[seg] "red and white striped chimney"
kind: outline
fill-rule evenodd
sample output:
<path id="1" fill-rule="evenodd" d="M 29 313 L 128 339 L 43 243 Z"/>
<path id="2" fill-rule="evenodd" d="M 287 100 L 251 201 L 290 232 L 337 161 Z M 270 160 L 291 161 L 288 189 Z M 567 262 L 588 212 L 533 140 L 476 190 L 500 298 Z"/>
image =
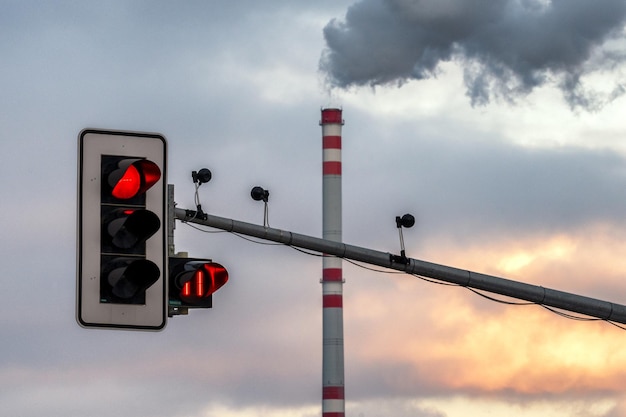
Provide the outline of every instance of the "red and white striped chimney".
<path id="1" fill-rule="evenodd" d="M 343 290 L 342 259 L 332 256 L 323 256 L 322 286 L 323 294 L 323 365 L 322 417 L 345 417 L 344 372 L 343 312 Z M 321 121 L 323 141 L 323 239 L 342 242 L 342 200 L 341 177 L 342 173 L 341 152 L 341 135 L 343 122 L 341 109 L 333 108 L 321 109 Z"/>

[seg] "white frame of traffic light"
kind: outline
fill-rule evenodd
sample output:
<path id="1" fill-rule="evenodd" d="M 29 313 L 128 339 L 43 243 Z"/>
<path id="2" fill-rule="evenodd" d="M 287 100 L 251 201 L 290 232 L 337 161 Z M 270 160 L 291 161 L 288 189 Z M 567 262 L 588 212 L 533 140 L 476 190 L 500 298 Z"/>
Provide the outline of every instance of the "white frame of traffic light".
<path id="1" fill-rule="evenodd" d="M 127 132 L 111 130 L 86 129 L 80 132 L 78 140 L 79 156 L 78 191 L 77 304 L 77 322 L 84 327 L 92 327 L 149 330 L 162 330 L 166 324 L 167 316 L 168 253 L 166 244 L 167 228 L 167 177 L 166 173 L 167 145 L 165 137 L 159 134 L 140 132 Z M 156 263 L 160 270 L 160 276 L 157 282 L 147 289 L 145 295 L 145 304 L 100 303 L 101 239 L 101 163 L 103 155 L 124 156 L 131 158 L 144 158 L 156 163 L 161 171 L 161 178 L 146 195 L 146 208 L 156 213 L 161 220 L 161 226 L 156 235 L 146 241 L 146 259 L 150 259 Z"/>

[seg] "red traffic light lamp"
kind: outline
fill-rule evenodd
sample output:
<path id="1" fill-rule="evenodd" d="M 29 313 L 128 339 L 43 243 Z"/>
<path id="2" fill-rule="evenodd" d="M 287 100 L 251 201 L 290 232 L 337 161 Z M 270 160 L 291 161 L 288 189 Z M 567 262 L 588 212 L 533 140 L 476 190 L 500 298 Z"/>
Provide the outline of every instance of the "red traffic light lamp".
<path id="1" fill-rule="evenodd" d="M 117 168 L 108 174 L 108 185 L 112 187 L 111 194 L 115 198 L 123 200 L 127 200 L 144 193 L 157 182 L 161 177 L 161 172 L 157 164 L 151 161 L 144 159 L 123 159 L 117 163 Z"/>

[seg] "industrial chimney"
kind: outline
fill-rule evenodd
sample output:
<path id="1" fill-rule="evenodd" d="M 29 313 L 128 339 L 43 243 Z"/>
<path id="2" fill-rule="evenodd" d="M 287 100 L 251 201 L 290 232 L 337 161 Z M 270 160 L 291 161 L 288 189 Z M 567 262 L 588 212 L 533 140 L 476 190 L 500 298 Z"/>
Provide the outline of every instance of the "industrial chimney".
<path id="1" fill-rule="evenodd" d="M 343 312 L 343 289 L 342 260 L 337 257 L 324 255 L 323 260 L 322 282 L 323 298 L 323 366 L 322 417 L 345 417 L 344 372 Z M 342 242 L 342 169 L 341 156 L 342 110 L 337 108 L 327 108 L 321 110 L 321 119 L 323 146 L 323 239 Z"/>

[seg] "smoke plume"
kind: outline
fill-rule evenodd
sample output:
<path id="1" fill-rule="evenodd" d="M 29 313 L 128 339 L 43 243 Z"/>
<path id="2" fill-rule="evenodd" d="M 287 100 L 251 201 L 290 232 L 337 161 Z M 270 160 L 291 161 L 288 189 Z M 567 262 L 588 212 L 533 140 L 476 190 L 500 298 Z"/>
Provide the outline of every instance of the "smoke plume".
<path id="1" fill-rule="evenodd" d="M 332 87 L 347 88 L 351 86 L 401 84 L 412 79 L 420 80 L 436 76 L 442 62 L 454 60 L 462 64 L 467 95 L 473 105 L 485 105 L 495 96 L 511 102 L 548 82 L 557 84 L 572 108 L 581 107 L 592 110 L 624 93 L 624 86 L 616 82 L 606 91 L 601 94 L 586 90 L 581 79 L 586 75 L 613 70 L 626 59 L 624 48 L 613 47 L 623 41 L 626 15 L 626 0 L 361 0 L 349 7 L 344 21 L 332 19 L 323 30 L 327 46 L 321 55 L 320 66 Z"/>

